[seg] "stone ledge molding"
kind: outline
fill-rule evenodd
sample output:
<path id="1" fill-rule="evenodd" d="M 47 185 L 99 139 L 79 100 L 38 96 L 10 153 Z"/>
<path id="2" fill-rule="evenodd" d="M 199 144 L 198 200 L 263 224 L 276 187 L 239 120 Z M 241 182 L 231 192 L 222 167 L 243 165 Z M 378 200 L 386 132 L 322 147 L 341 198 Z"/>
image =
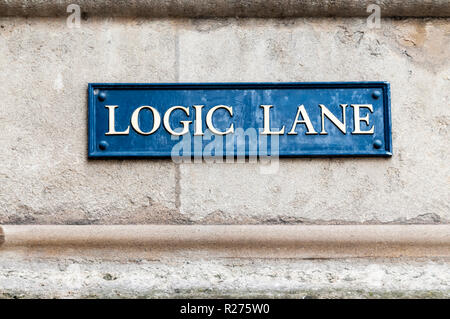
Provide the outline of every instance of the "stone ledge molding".
<path id="1" fill-rule="evenodd" d="M 30 256 L 34 254 L 51 255 L 59 254 L 92 255 L 104 258 L 126 258 L 139 256 L 149 258 L 171 255 L 191 255 L 195 253 L 202 256 L 219 257 L 292 258 L 338 258 L 363 257 L 450 257 L 450 225 L 82 225 L 4 225 L 0 235 L 0 239 L 4 241 L 0 249 L 0 254 L 10 252 L 23 252 Z"/>

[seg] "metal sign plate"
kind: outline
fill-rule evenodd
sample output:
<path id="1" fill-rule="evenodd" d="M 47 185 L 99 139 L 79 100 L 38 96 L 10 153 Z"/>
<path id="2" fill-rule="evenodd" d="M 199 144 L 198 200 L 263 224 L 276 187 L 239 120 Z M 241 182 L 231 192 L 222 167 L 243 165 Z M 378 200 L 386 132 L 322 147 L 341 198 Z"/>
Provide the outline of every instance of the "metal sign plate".
<path id="1" fill-rule="evenodd" d="M 89 84 L 89 157 L 168 157 L 176 155 L 193 156 L 240 156 L 275 155 L 290 157 L 315 156 L 392 156 L 390 106 L 390 88 L 388 82 L 339 82 L 335 83 L 228 83 L 176 84 L 118 84 L 96 83 Z"/>

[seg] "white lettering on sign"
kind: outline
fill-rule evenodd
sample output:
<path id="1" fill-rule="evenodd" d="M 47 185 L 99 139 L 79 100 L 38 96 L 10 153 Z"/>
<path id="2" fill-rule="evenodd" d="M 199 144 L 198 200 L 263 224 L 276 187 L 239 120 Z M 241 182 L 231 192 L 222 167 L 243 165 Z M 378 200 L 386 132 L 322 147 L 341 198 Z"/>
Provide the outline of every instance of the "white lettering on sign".
<path id="1" fill-rule="evenodd" d="M 306 129 L 305 135 L 328 135 L 325 123 L 329 123 L 335 126 L 343 134 L 347 134 L 346 109 L 348 104 L 340 104 L 341 111 L 340 114 L 333 114 L 324 104 L 319 104 L 321 119 L 320 133 L 317 132 L 304 105 L 298 106 L 297 111 L 291 123 L 285 123 L 291 128 L 287 135 L 298 135 L 297 129 L 298 125 L 304 125 Z M 211 108 L 206 114 L 206 128 L 216 135 L 225 135 L 234 133 L 233 112 L 232 106 L 222 105 L 218 105 Z M 153 106 L 139 106 L 132 114 L 130 121 L 133 130 L 142 135 L 150 135 L 156 132 L 161 126 L 161 115 Z M 351 104 L 350 106 L 353 110 L 353 118 L 354 126 L 351 134 L 369 135 L 374 134 L 375 128 L 370 119 L 370 114 L 374 112 L 372 104 Z M 180 131 L 175 131 L 170 124 L 170 119 L 174 111 L 179 110 L 185 113 L 187 117 L 191 116 L 189 107 L 179 106 L 172 106 L 163 114 L 163 126 L 169 134 L 176 136 L 184 135 L 189 133 L 189 127 L 193 122 L 189 120 L 180 121 L 182 128 Z M 280 128 L 275 129 L 271 128 L 271 109 L 275 107 L 272 105 L 260 105 L 263 113 L 263 127 L 261 133 L 263 135 L 285 135 L 285 124 Z M 108 130 L 104 135 L 128 135 L 130 131 L 130 124 L 125 128 L 117 128 L 115 122 L 117 105 L 105 105 L 109 112 L 108 121 Z M 227 129 L 222 131 L 216 128 L 213 123 L 213 117 L 215 112 L 220 109 L 226 110 L 229 115 L 230 123 Z M 194 113 L 194 136 L 200 136 L 204 135 L 202 116 L 204 105 L 193 105 Z M 153 125 L 151 130 L 147 132 L 142 131 L 139 122 L 140 114 L 143 109 L 147 109 L 152 113 L 153 121 Z M 360 126 L 363 121 L 367 127 L 364 131 Z M 362 109 L 366 109 L 366 114 L 362 116 Z"/>

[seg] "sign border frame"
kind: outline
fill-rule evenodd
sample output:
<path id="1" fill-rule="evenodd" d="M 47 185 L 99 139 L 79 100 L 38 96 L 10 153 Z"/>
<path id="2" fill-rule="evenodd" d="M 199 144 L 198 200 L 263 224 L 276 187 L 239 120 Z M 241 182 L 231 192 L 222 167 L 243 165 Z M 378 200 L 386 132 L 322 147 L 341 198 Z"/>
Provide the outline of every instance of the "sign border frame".
<path id="1" fill-rule="evenodd" d="M 391 103 L 390 90 L 390 83 L 386 81 L 365 81 L 357 82 L 352 82 L 226 82 L 180 83 L 88 83 L 88 158 L 114 159 L 125 158 L 168 158 L 172 157 L 165 152 L 133 152 L 133 153 L 121 151 L 111 152 L 101 152 L 97 150 L 97 146 L 95 132 L 95 102 L 96 96 L 93 90 L 110 89 L 189 89 L 278 89 L 299 87 L 300 88 L 314 89 L 335 88 L 368 88 L 379 89 L 382 91 L 384 123 L 384 152 L 376 154 L 364 152 L 357 152 L 350 154 L 343 151 L 332 151 L 325 153 L 322 151 L 316 153 L 312 152 L 308 152 L 304 154 L 295 154 L 291 152 L 280 152 L 277 156 L 288 158 L 329 157 L 391 157 L 393 153 L 392 148 Z M 202 154 L 192 154 L 191 157 L 199 156 Z M 245 157 L 251 156 L 246 153 Z M 234 155 L 237 156 L 245 156 L 243 155 Z"/>

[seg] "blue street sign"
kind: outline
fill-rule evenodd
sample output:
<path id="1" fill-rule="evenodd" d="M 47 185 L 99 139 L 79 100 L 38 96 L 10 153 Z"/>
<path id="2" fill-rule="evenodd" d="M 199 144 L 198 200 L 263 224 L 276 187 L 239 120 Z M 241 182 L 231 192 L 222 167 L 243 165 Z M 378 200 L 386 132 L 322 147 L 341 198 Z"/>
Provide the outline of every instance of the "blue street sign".
<path id="1" fill-rule="evenodd" d="M 96 83 L 89 84 L 89 157 L 129 157 L 218 156 L 258 156 L 275 155 L 283 157 L 322 156 L 392 156 L 390 105 L 390 87 L 388 82 L 338 82 L 334 83 L 240 83 L 120 84 Z"/>

